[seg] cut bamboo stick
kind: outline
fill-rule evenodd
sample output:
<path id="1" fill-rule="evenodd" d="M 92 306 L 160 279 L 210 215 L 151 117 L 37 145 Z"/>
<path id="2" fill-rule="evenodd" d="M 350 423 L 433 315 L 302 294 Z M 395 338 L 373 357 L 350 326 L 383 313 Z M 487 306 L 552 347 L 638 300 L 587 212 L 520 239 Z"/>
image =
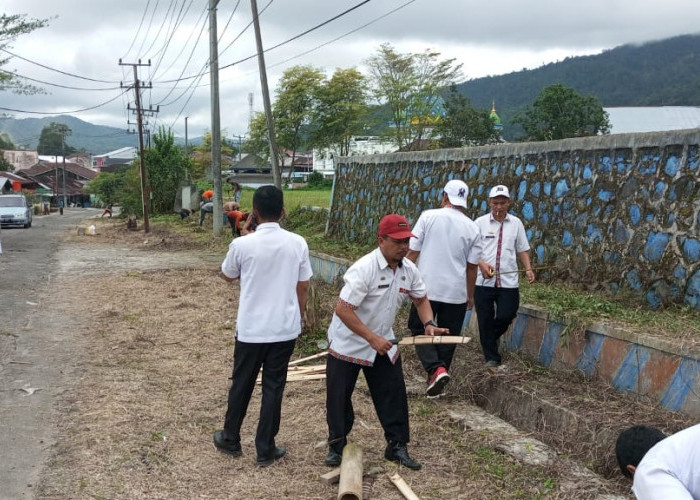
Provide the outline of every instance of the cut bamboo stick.
<path id="1" fill-rule="evenodd" d="M 337 500 L 362 500 L 363 496 L 363 479 L 362 450 L 356 443 L 347 443 L 343 449 Z"/>
<path id="2" fill-rule="evenodd" d="M 326 355 L 328 351 L 324 351 L 316 354 L 289 362 L 289 366 L 292 366 L 300 364 L 310 360 L 317 359 Z"/>
<path id="3" fill-rule="evenodd" d="M 399 345 L 413 345 L 436 344 L 467 344 L 471 339 L 471 337 L 455 336 L 448 335 L 440 336 L 417 335 L 415 336 L 408 336 L 403 338 L 399 341 L 392 341 L 392 343 L 396 343 Z"/>
<path id="4" fill-rule="evenodd" d="M 326 373 L 313 373 L 311 374 L 296 374 L 288 375 L 287 382 L 307 381 L 312 380 L 321 380 L 326 378 Z M 262 378 L 260 375 L 256 380 L 256 384 L 262 384 Z"/>
<path id="5" fill-rule="evenodd" d="M 405 481 L 398 473 L 395 473 L 389 476 L 391 481 L 396 487 L 403 496 L 408 500 L 420 500 L 419 498 Z"/>

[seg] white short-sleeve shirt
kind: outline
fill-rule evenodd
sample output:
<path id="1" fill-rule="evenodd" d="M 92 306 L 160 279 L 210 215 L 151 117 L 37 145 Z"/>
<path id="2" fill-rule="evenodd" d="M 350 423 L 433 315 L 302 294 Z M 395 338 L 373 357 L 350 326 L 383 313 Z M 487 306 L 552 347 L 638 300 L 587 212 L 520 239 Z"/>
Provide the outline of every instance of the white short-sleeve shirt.
<path id="1" fill-rule="evenodd" d="M 376 334 L 390 340 L 394 339 L 393 324 L 400 305 L 408 298 L 418 299 L 426 296 L 426 288 L 419 271 L 413 262 L 404 258 L 401 266 L 392 271 L 381 252 L 378 248 L 354 262 L 344 275 L 344 285 L 340 293 L 339 301 L 345 306 L 353 308 L 361 321 Z M 372 366 L 377 353 L 365 339 L 351 331 L 335 313 L 328 330 L 329 353 L 340 359 L 367 366 Z M 398 350 L 395 345 L 387 354 L 394 363 L 398 355 Z"/>
<path id="2" fill-rule="evenodd" d="M 683 430 L 666 438 L 658 443 L 648 451 L 638 465 L 635 471 L 632 490 L 638 500 L 658 500 L 662 499 L 677 500 L 695 500 L 700 499 L 700 424 Z"/>
<path id="3" fill-rule="evenodd" d="M 510 272 L 518 270 L 517 253 L 530 250 L 530 248 L 522 221 L 517 217 L 508 213 L 501 224 L 490 213 L 476 219 L 475 222 L 479 228 L 481 236 L 482 260 L 496 269 L 499 233 L 502 225 L 503 231 L 501 246 L 500 271 L 506 274 L 501 275 L 501 288 L 518 288 L 519 272 Z M 476 285 L 481 286 L 494 287 L 496 283 L 496 277 L 484 277 L 479 268 Z"/>
<path id="4" fill-rule="evenodd" d="M 481 240 L 478 226 L 468 217 L 458 210 L 450 207 L 423 211 L 411 232 L 417 237 L 410 239 L 410 250 L 420 251 L 418 266 L 427 288 L 428 299 L 453 304 L 467 303 L 466 268 L 468 263 L 477 264 L 481 255 Z"/>
<path id="5" fill-rule="evenodd" d="M 229 278 L 240 278 L 240 298 L 238 308 L 236 335 L 239 341 L 253 343 L 281 342 L 294 339 L 301 333 L 301 317 L 296 290 L 298 282 L 311 279 L 312 273 L 306 241 L 300 236 L 281 228 L 278 223 L 261 223 L 254 233 L 234 239 L 229 246 L 228 252 L 221 266 L 222 273 Z"/>

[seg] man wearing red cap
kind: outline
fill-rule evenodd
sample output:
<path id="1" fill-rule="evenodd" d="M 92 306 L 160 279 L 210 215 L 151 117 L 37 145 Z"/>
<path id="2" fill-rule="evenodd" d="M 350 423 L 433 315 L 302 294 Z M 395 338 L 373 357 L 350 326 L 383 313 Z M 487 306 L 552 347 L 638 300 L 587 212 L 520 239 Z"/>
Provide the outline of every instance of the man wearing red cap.
<path id="1" fill-rule="evenodd" d="M 329 431 L 329 450 L 325 463 L 330 466 L 338 466 L 342 459 L 342 452 L 354 422 L 354 413 L 351 399 L 359 371 L 363 371 L 387 443 L 385 458 L 414 470 L 421 469 L 421 464 L 410 457 L 407 450 L 409 438 L 408 405 L 401 361 L 397 346 L 391 342 L 395 339 L 393 327 L 397 311 L 404 300 L 410 298 L 416 306 L 419 317 L 426 326 L 425 333 L 429 335 L 442 335 L 450 331 L 436 326 L 426 292 L 426 287 L 415 264 L 406 258 L 412 234 L 407 218 L 391 213 L 380 220 L 378 235 L 378 248 L 358 260 L 345 273 L 343 286 L 328 333 L 329 351 L 326 370 L 327 392 L 326 406 Z"/>
<path id="2" fill-rule="evenodd" d="M 474 292 L 477 273 L 477 265 L 481 256 L 481 241 L 478 227 L 466 214 L 468 187 L 462 180 L 452 179 L 443 188 L 440 208 L 423 211 L 413 229 L 416 238 L 410 240 L 410 251 L 406 257 L 417 264 L 426 284 L 432 310 L 439 326 L 448 328 L 450 335 L 460 336 L 466 312 L 472 308 L 474 301 Z M 450 380 L 449 370 L 455 351 L 455 345 L 416 345 L 416 352 L 428 376 L 426 395 L 430 398 L 438 397 L 444 393 L 445 386 Z M 407 325 L 414 335 L 424 334 L 425 326 L 418 317 L 416 308 L 412 306 Z"/>

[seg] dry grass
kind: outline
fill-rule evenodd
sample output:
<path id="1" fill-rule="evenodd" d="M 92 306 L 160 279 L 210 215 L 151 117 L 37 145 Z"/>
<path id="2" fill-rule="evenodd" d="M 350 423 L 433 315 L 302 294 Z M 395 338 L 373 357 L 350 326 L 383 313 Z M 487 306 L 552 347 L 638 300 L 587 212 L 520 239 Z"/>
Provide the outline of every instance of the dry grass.
<path id="1" fill-rule="evenodd" d="M 232 458 L 218 452 L 212 445 L 212 432 L 222 425 L 232 364 L 233 331 L 239 288 L 218 279 L 216 270 L 177 269 L 177 263 L 187 246 L 187 241 L 156 229 L 145 244 L 143 233 L 126 232 L 117 223 L 100 226 L 101 238 L 72 238 L 66 244 L 99 245 L 116 242 L 134 247 L 134 252 L 171 249 L 172 270 L 142 273 L 137 269 L 94 276 L 64 278 L 54 286 L 67 290 L 85 290 L 80 309 L 90 312 L 81 331 L 76 332 L 76 356 L 81 357 L 82 377 L 66 389 L 57 420 L 59 434 L 48 472 L 40 484 L 39 498 L 149 498 L 270 498 L 335 499 L 337 488 L 319 483 L 318 477 L 329 470 L 322 464 L 326 453 L 325 388 L 322 380 L 287 385 L 278 443 L 288 447 L 288 456 L 268 469 L 254 466 L 254 435 L 260 396 L 256 390 L 243 429 L 244 457 Z M 495 436 L 457 429 L 445 415 L 451 399 L 430 401 L 421 396 L 410 397 L 412 440 L 410 452 L 425 465 L 420 473 L 401 469 L 400 473 L 421 498 L 589 498 L 601 492 L 597 488 L 563 494 L 556 488 L 562 479 L 556 469 L 527 466 L 493 449 Z M 350 438 L 363 447 L 365 470 L 378 465 L 389 471 L 396 467 L 383 459 L 384 438 L 364 384 L 360 383 L 355 395 L 356 423 Z M 327 323 L 338 290 L 329 285 L 318 285 L 319 324 Z M 393 499 L 402 498 L 383 473 L 373 483 L 372 498 Z M 411 349 L 404 352 L 408 382 L 421 387 L 423 376 Z M 471 376 L 473 358 L 458 350 L 459 365 Z M 307 353 L 322 332 L 322 328 L 299 342 Z M 458 393 L 471 384 L 463 377 Z M 405 325 L 405 310 L 397 323 Z M 167 259 L 161 251 L 153 258 Z"/>

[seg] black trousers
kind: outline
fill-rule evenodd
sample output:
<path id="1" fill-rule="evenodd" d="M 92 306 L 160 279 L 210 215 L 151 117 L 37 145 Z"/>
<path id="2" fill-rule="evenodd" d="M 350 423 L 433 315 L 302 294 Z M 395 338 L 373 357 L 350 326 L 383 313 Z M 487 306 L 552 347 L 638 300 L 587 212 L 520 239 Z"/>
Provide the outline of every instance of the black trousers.
<path id="1" fill-rule="evenodd" d="M 453 304 L 430 300 L 430 303 L 435 320 L 439 327 L 450 329 L 449 335 L 460 336 L 466 312 L 466 303 L 458 304 Z M 417 355 L 427 373 L 432 374 L 440 365 L 449 371 L 454 354 L 456 345 L 438 344 L 434 345 L 419 345 L 415 346 Z M 408 327 L 414 336 L 424 334 L 423 324 L 418 315 L 417 308 L 413 304 L 409 314 Z"/>
<path id="2" fill-rule="evenodd" d="M 228 397 L 228 407 L 225 418 L 224 433 L 227 439 L 234 442 L 240 442 L 240 432 L 261 366 L 263 369 L 261 406 L 255 442 L 258 458 L 270 458 L 275 447 L 275 438 L 279 430 L 281 415 L 281 407 L 289 360 L 293 352 L 296 340 L 270 343 L 247 343 L 236 340 L 235 347 L 232 381 Z"/>
<path id="3" fill-rule="evenodd" d="M 354 411 L 351 399 L 360 369 L 363 371 L 377 415 L 384 431 L 385 439 L 389 442 L 409 443 L 409 428 L 408 405 L 401 360 L 400 356 L 393 365 L 387 356 L 377 356 L 373 367 L 363 366 L 336 358 L 328 354 L 327 359 L 326 377 L 327 385 L 327 393 L 326 404 L 329 433 L 328 443 L 331 448 L 340 454 L 347 443 L 347 437 L 352 429 L 354 421 Z"/>
<path id="4" fill-rule="evenodd" d="M 501 357 L 498 351 L 498 340 L 507 330 L 510 324 L 517 315 L 519 304 L 519 288 L 503 288 L 476 286 L 475 291 L 475 309 L 477 316 L 481 345 L 486 361 L 496 361 L 500 363 Z"/>

